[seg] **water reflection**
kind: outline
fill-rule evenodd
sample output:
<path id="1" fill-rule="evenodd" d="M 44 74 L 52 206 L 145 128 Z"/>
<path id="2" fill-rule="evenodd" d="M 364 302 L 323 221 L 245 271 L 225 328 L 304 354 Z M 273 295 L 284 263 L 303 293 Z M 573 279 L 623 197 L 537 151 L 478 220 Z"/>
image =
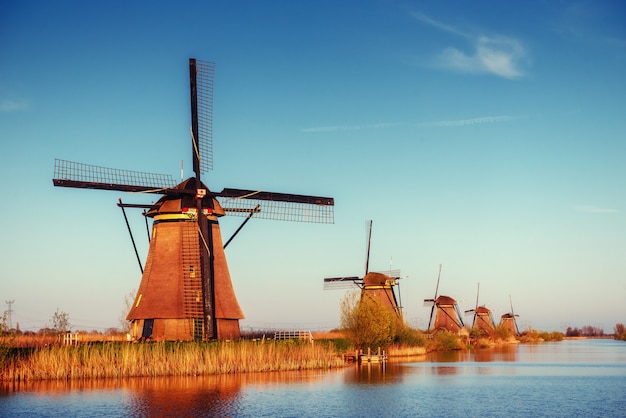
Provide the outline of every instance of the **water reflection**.
<path id="1" fill-rule="evenodd" d="M 350 371 L 345 374 L 344 383 L 347 384 L 361 384 L 376 385 L 381 384 L 396 383 L 399 379 L 402 373 L 402 368 L 390 363 L 363 363 L 360 365 L 356 365 Z"/>
<path id="2" fill-rule="evenodd" d="M 42 398 L 48 398 L 47 402 L 64 403 L 70 412 L 75 399 L 84 399 L 87 393 L 95 394 L 102 405 L 115 405 L 109 415 L 152 416 L 197 416 L 199 410 L 206 416 L 238 416 L 242 410 L 241 399 L 245 391 L 260 392 L 291 384 L 306 385 L 319 385 L 319 381 L 330 372 L 310 371 L 301 372 L 278 372 L 199 376 L 111 379 L 75 380 L 64 381 L 2 382 L 0 386 L 0 398 L 19 393 L 33 393 Z M 0 417 L 4 414 L 0 404 Z"/>
<path id="3" fill-rule="evenodd" d="M 472 350 L 459 350 L 443 352 L 437 352 L 429 353 L 426 358 L 426 361 L 440 363 L 478 362 L 496 362 L 500 361 L 505 362 L 515 362 L 517 355 L 518 345 L 512 344 L 506 344 L 508 345 L 503 345 L 480 349 Z"/>
<path id="4" fill-rule="evenodd" d="M 247 374 L 179 377 L 0 383 L 0 416 L 181 416 L 257 417 L 262 416 L 471 416 L 532 416 L 541 411 L 548 415 L 571 416 L 590 416 L 584 412 L 593 412 L 598 416 L 614 416 L 616 411 L 626 410 L 623 394 L 626 387 L 626 344 L 607 341 L 579 341 L 536 345 L 512 345 L 477 350 L 430 354 L 397 362 L 350 365 L 344 369 L 315 371 L 254 373 Z"/>
<path id="5" fill-rule="evenodd" d="M 505 362 L 515 362 L 517 357 L 518 345 L 514 344 L 509 344 L 488 348 L 475 350 L 473 353 L 473 361 L 480 362 L 496 362 L 500 361 Z"/>

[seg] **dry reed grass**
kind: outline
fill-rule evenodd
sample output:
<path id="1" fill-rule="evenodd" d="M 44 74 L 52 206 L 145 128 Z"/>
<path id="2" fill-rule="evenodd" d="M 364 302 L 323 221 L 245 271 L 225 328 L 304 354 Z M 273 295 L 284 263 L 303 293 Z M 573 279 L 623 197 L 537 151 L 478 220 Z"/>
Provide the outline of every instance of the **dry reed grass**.
<path id="1" fill-rule="evenodd" d="M 387 348 L 387 353 L 388 357 L 407 357 L 422 356 L 426 354 L 426 348 L 418 346 L 402 346 L 392 345 Z"/>
<path id="2" fill-rule="evenodd" d="M 270 340 L 262 342 L 247 341 L 202 343 L 196 342 L 175 342 L 135 344 L 119 343 L 86 344 L 75 346 L 49 346 L 17 351 L 5 358 L 0 373 L 0 379 L 9 381 L 49 379 L 82 379 L 105 378 L 204 375 L 208 374 L 298 370 L 307 369 L 324 369 L 344 366 L 344 361 L 326 346 L 292 341 L 275 341 Z"/>
<path id="3" fill-rule="evenodd" d="M 321 339 L 331 339 L 346 338 L 345 334 L 341 331 L 336 330 L 333 330 L 329 331 L 312 331 L 313 338 L 316 340 Z"/>
<path id="4" fill-rule="evenodd" d="M 61 344 L 65 334 L 44 334 L 28 335 L 21 334 L 17 335 L 8 335 L 0 336 L 0 345 L 15 347 L 38 347 Z M 119 342 L 126 341 L 126 336 L 122 334 L 110 335 L 96 334 L 80 332 L 78 333 L 71 333 L 77 343 L 111 342 Z"/>

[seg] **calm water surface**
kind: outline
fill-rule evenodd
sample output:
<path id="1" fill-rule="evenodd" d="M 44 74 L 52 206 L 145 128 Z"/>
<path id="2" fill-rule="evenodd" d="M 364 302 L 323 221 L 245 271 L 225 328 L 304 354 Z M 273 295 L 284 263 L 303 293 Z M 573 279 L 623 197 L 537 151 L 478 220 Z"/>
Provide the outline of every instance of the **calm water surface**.
<path id="1" fill-rule="evenodd" d="M 450 416 L 456 417 L 501 416 L 626 417 L 626 343 L 610 340 L 577 340 L 531 345 L 524 344 L 469 352 L 440 353 L 436 355 L 384 365 L 352 366 L 341 370 L 317 372 L 263 373 L 232 376 L 111 380 L 80 382 L 42 382 L 26 385 L 5 385 L 0 392 L 0 417 L 45 416 L 128 416 L 151 417 L 155 416 L 258 417 L 427 417 Z"/>

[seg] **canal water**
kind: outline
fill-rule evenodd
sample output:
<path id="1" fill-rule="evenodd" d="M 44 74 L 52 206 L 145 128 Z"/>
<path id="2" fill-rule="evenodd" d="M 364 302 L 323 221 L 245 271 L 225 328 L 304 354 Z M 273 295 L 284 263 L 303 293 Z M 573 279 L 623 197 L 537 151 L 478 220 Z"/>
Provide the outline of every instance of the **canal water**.
<path id="1" fill-rule="evenodd" d="M 404 359 L 398 362 L 352 366 L 340 370 L 166 378 L 115 379 L 80 382 L 40 382 L 29 384 L 3 384 L 0 391 L 0 417 L 50 416 L 155 417 L 169 416 L 208 417 L 480 417 L 626 417 L 626 342 L 602 339 L 597 340 L 573 340 L 551 343 L 508 345 L 503 347 L 473 351 L 438 353 L 427 357 Z"/>

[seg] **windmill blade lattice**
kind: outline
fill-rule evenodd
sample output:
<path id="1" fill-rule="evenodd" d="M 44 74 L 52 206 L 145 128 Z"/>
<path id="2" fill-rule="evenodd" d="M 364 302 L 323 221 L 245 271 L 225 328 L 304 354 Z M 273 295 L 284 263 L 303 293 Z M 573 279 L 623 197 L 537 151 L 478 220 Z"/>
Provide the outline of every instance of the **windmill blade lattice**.
<path id="1" fill-rule="evenodd" d="M 55 159 L 53 183 L 55 186 L 79 188 L 125 191 L 128 192 L 143 192 L 162 193 L 166 190 L 174 187 L 176 182 L 171 175 L 142 172 L 104 167 L 80 163 L 59 159 Z"/>
<path id="2" fill-rule="evenodd" d="M 323 197 L 288 194 L 236 189 L 225 189 L 217 195 L 220 204 L 227 214 L 237 216 L 246 216 L 254 211 L 254 218 L 288 221 L 334 224 L 334 199 Z"/>
<path id="3" fill-rule="evenodd" d="M 349 289 L 355 286 L 362 287 L 362 278 L 355 276 L 347 277 L 325 278 L 324 281 L 324 290 L 345 289 Z"/>
<path id="4" fill-rule="evenodd" d="M 197 101 L 198 147 L 196 151 L 198 154 L 201 174 L 213 169 L 213 107 L 214 79 L 215 63 L 207 61 L 195 60 Z"/>

